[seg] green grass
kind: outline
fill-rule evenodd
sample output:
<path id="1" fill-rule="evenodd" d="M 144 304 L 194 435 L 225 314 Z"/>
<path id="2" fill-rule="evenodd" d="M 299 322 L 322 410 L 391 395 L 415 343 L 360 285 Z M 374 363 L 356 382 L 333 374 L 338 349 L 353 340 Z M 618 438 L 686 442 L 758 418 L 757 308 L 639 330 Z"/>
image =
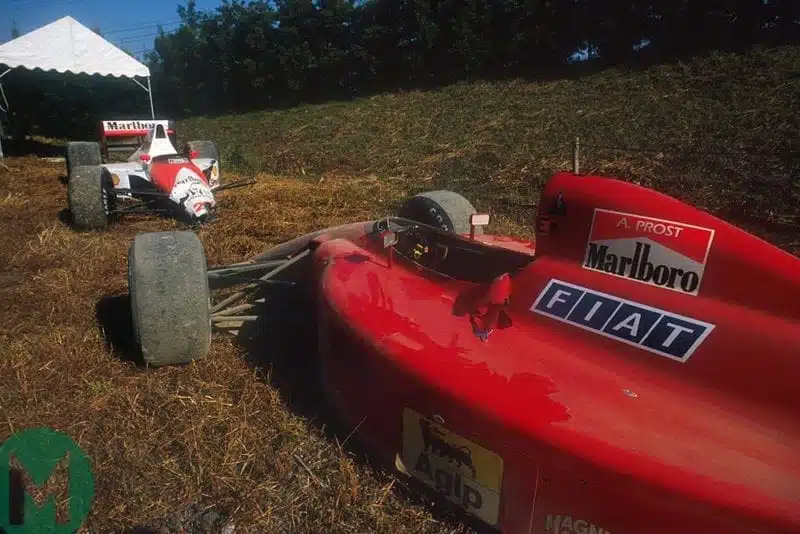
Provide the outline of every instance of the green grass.
<path id="1" fill-rule="evenodd" d="M 800 200 L 799 166 L 800 46 L 755 50 L 745 55 L 713 54 L 684 63 L 657 66 L 639 71 L 612 69 L 574 79 L 535 83 L 522 80 L 453 85 L 434 91 L 417 91 L 367 97 L 351 102 L 340 102 L 214 118 L 196 118 L 179 122 L 180 138 L 207 138 L 217 141 L 226 164 L 241 172 L 263 172 L 314 179 L 329 174 L 358 177 L 403 178 L 411 189 L 453 188 L 469 196 L 480 209 L 492 209 L 523 223 L 530 221 L 530 208 L 518 206 L 535 203 L 542 183 L 556 171 L 571 167 L 573 138 L 581 138 L 580 171 L 610 175 L 651 186 L 743 224 L 751 220 L 797 228 Z"/>

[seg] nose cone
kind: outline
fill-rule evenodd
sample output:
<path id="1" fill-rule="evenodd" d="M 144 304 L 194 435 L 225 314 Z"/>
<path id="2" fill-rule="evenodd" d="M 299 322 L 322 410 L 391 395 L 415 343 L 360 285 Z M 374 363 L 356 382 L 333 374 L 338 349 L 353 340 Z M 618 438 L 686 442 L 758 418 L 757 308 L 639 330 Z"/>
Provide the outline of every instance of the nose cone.
<path id="1" fill-rule="evenodd" d="M 193 211 L 195 216 L 199 218 L 207 214 L 209 210 L 207 204 L 203 202 L 197 202 L 193 207 Z"/>
<path id="2" fill-rule="evenodd" d="M 191 206 L 190 213 L 191 217 L 200 223 L 204 223 L 210 221 L 213 217 L 213 207 L 210 203 L 203 201 L 199 200 Z"/>

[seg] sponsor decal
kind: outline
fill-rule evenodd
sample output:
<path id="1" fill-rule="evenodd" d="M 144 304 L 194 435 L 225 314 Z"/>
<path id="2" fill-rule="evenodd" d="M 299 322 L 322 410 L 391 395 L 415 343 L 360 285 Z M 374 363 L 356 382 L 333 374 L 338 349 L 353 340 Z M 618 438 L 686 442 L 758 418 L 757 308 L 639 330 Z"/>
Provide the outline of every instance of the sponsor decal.
<path id="1" fill-rule="evenodd" d="M 595 525 L 588 521 L 581 519 L 574 519 L 570 516 L 552 515 L 547 515 L 545 522 L 545 532 L 555 534 L 611 534 L 609 531 Z"/>
<path id="2" fill-rule="evenodd" d="M 180 157 L 176 157 L 174 158 L 170 158 L 167 160 L 169 164 L 186 164 L 190 161 L 186 158 Z"/>
<path id="3" fill-rule="evenodd" d="M 170 196 L 171 200 L 177 204 L 181 204 L 191 211 L 198 202 L 207 203 L 214 206 L 214 198 L 212 193 L 208 186 L 197 177 L 194 172 L 186 168 L 181 168 L 176 175 L 175 181 Z"/>
<path id="4" fill-rule="evenodd" d="M 531 307 L 531 311 L 557 320 L 680 362 L 685 362 L 714 329 L 715 325 L 695 319 L 666 311 L 556 279 L 551 279 Z"/>
<path id="5" fill-rule="evenodd" d="M 583 263 L 583 268 L 691 295 L 698 295 L 708 256 L 714 236 L 714 230 L 672 221 L 595 208 L 592 225 Z"/>
<path id="6" fill-rule="evenodd" d="M 190 170 L 186 169 L 180 169 L 176 176 L 175 185 L 179 185 L 189 183 L 199 183 L 200 181 Z"/>
<path id="7" fill-rule="evenodd" d="M 491 525 L 496 525 L 498 520 L 503 467 L 502 457 L 487 449 L 452 432 L 446 428 L 406 407 L 402 419 L 402 461 L 407 471 L 413 476 L 434 489 L 452 502 Z"/>
<path id="8" fill-rule="evenodd" d="M 113 186 L 116 187 L 119 185 L 120 181 L 119 177 L 117 174 L 113 174 L 111 175 Z"/>
<path id="9" fill-rule="evenodd" d="M 214 162 L 211 169 L 211 176 L 209 181 L 211 186 L 217 186 L 219 183 L 219 172 L 218 163 Z"/>
<path id="10" fill-rule="evenodd" d="M 102 121 L 103 130 L 112 132 L 117 131 L 136 131 L 147 130 L 153 126 L 161 123 L 167 130 L 168 128 L 169 121 L 165 120 L 124 120 L 120 121 Z"/>

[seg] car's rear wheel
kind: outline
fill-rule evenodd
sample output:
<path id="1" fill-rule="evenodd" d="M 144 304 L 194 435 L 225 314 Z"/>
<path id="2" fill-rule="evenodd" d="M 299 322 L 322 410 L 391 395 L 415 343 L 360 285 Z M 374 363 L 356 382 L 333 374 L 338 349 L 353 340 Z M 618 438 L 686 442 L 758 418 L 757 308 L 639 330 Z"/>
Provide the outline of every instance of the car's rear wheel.
<path id="1" fill-rule="evenodd" d="M 218 149 L 212 141 L 204 140 L 194 140 L 186 143 L 183 151 L 185 156 L 189 157 L 192 152 L 196 153 L 196 158 L 214 159 L 217 163 L 216 168 L 218 174 L 217 179 L 221 181 L 221 167 Z M 213 179 L 210 175 L 208 178 Z"/>
<path id="2" fill-rule="evenodd" d="M 128 279 L 134 337 L 138 343 L 144 361 L 149 365 L 156 366 L 183 364 L 206 357 L 211 344 L 210 293 L 207 274 L 207 266 L 203 245 L 194 233 L 186 231 L 145 233 L 136 235 L 128 254 Z"/>
<path id="3" fill-rule="evenodd" d="M 66 145 L 65 154 L 67 177 L 71 178 L 74 169 L 81 166 L 99 166 L 102 162 L 101 152 L 99 143 L 93 142 L 75 141 L 77 142 L 68 142 Z"/>
<path id="4" fill-rule="evenodd" d="M 459 194 L 448 190 L 437 190 L 418 194 L 408 200 L 401 208 L 398 215 L 402 217 L 435 227 L 447 232 L 465 234 L 470 232 L 470 216 L 476 213 L 476 209 L 466 198 Z M 482 227 L 476 227 L 476 234 L 483 234 Z"/>
<path id="5" fill-rule="evenodd" d="M 79 166 L 74 168 L 68 184 L 68 204 L 74 226 L 79 229 L 89 230 L 107 228 L 110 214 L 114 207 L 115 201 L 112 182 L 109 174 L 102 166 Z"/>

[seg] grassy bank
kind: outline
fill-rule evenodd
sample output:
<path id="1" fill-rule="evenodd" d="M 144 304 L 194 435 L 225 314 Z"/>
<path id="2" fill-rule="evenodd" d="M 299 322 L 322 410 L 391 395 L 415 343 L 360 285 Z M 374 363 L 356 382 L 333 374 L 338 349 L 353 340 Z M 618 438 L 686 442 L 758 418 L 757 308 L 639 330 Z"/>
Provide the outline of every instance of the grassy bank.
<path id="1" fill-rule="evenodd" d="M 451 86 L 434 91 L 381 95 L 358 100 L 216 118 L 196 118 L 179 123 L 180 137 L 216 139 L 227 164 L 244 173 L 257 172 L 314 179 L 332 175 L 389 180 L 400 177 L 404 191 L 448 187 L 469 195 L 477 205 L 508 217 L 521 226 L 529 222 L 540 186 L 555 170 L 571 168 L 573 138 L 581 138 L 580 171 L 610 174 L 658 188 L 753 229 L 764 236 L 796 230 L 800 211 L 800 120 L 800 46 L 768 50 L 755 50 L 745 55 L 715 54 L 684 63 L 658 66 L 638 71 L 612 69 L 574 79 L 535 83 L 520 80 Z"/>

